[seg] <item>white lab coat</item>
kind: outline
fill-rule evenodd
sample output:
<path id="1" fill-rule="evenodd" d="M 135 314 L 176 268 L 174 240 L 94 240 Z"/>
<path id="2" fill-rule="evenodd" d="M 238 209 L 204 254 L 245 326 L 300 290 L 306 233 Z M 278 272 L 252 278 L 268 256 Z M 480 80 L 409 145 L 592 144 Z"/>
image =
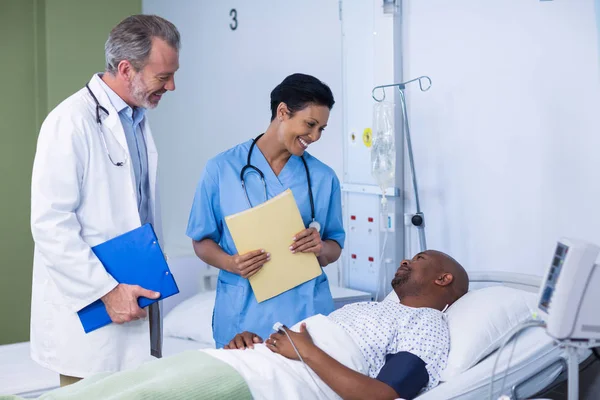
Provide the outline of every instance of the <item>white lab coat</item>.
<path id="1" fill-rule="evenodd" d="M 150 343 L 148 318 L 119 325 L 114 323 L 87 334 L 83 329 L 76 312 L 111 291 L 117 284 L 92 252 L 91 247 L 140 226 L 135 187 L 135 178 L 124 131 L 119 117 L 101 86 L 99 75 L 94 75 L 88 85 L 101 105 L 109 111 L 109 115 L 102 113 L 102 134 L 96 121 L 96 104 L 85 87 L 58 105 L 47 117 L 40 130 L 32 177 L 31 208 L 31 227 L 35 244 L 31 312 L 31 356 L 39 364 L 64 375 L 86 377 L 99 372 L 111 372 L 133 367 L 150 359 Z M 150 191 L 150 210 L 156 233 L 160 236 L 160 223 L 156 197 L 157 152 L 146 117 L 142 126 L 147 148 Z M 100 134 L 105 137 L 110 154 L 115 162 L 126 160 L 123 167 L 114 166 L 109 159 Z"/>

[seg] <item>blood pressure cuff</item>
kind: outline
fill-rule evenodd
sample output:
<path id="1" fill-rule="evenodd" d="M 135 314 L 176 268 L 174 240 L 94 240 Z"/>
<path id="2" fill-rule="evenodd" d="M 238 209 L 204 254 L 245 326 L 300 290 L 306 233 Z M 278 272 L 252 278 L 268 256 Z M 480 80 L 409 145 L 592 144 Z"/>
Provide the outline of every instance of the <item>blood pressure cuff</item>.
<path id="1" fill-rule="evenodd" d="M 386 361 L 379 373 L 376 379 L 384 383 L 393 388 L 399 397 L 407 400 L 415 398 L 419 393 L 429 382 L 429 376 L 426 368 L 426 364 L 420 357 L 408 352 L 401 352 L 394 354 L 390 354 L 386 356 Z"/>

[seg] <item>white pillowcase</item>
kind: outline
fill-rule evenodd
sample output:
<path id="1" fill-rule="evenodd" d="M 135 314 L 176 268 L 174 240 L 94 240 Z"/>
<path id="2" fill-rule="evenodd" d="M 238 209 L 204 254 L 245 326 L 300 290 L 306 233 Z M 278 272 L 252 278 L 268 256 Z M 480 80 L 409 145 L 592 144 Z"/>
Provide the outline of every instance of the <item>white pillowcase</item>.
<path id="1" fill-rule="evenodd" d="M 504 286 L 493 286 L 469 292 L 450 307 L 447 312 L 451 343 L 447 367 L 441 374 L 441 380 L 446 381 L 474 366 L 485 357 L 497 349 L 515 327 L 532 317 L 533 313 L 537 311 L 537 295 L 529 292 Z"/>
<path id="2" fill-rule="evenodd" d="M 165 337 L 172 337 L 188 339 L 208 344 L 214 345 L 214 341 L 212 331 L 212 318 L 215 301 L 215 291 L 208 291 L 199 293 L 185 300 L 173 308 L 164 318 L 163 333 Z"/>

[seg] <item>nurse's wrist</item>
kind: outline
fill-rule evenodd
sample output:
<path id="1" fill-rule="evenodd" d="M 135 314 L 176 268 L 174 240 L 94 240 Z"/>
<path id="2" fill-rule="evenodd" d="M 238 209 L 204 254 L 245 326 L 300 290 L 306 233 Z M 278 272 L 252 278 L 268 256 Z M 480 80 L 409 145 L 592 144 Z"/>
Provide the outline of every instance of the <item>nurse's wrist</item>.
<path id="1" fill-rule="evenodd" d="M 326 253 L 326 248 L 328 244 L 326 241 L 322 241 L 321 244 L 321 246 L 319 252 L 317 253 L 316 254 L 317 257 L 321 257 L 325 255 Z"/>
<path id="2" fill-rule="evenodd" d="M 222 269 L 228 272 L 236 274 L 240 274 L 236 271 L 235 266 L 235 256 L 227 255 L 223 264 Z"/>
<path id="3" fill-rule="evenodd" d="M 322 241 L 321 248 L 320 252 L 316 255 L 318 259 L 321 266 L 325 266 L 329 264 L 328 259 L 326 256 L 328 254 L 327 252 L 327 248 L 330 244 L 326 241 Z"/>

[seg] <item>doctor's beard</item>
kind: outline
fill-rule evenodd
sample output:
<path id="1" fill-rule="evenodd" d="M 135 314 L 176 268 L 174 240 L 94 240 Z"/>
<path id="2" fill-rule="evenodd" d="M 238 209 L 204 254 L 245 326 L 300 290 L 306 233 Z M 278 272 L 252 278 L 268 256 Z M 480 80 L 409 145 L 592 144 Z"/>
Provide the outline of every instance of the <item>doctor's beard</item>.
<path id="1" fill-rule="evenodd" d="M 135 102 L 141 107 L 148 109 L 152 109 L 157 106 L 160 99 L 153 101 L 151 97 L 155 94 L 162 94 L 166 91 L 161 90 L 154 92 L 148 92 L 148 88 L 145 82 L 143 81 L 141 73 L 137 73 L 131 82 L 131 95 Z"/>

